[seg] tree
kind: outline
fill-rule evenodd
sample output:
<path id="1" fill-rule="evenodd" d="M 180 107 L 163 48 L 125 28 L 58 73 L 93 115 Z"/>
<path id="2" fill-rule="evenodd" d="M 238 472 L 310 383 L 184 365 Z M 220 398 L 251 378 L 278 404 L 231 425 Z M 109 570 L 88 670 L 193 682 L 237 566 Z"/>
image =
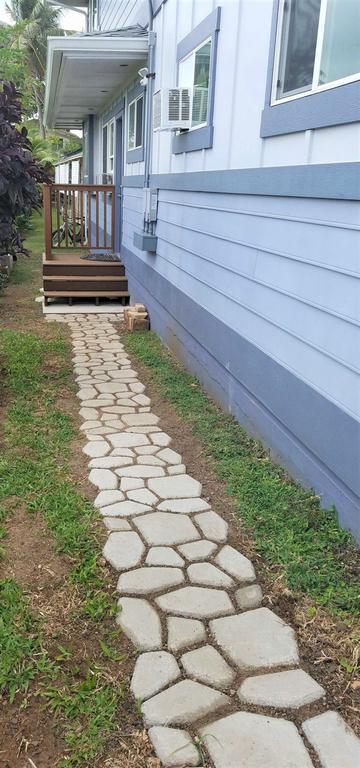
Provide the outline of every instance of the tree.
<path id="1" fill-rule="evenodd" d="M 46 63 L 47 40 L 48 36 L 65 34 L 59 25 L 60 9 L 52 6 L 45 0 L 10 0 L 10 4 L 6 6 L 15 24 L 13 31 L 13 47 L 17 48 L 25 57 L 30 76 L 33 80 L 32 90 L 35 101 L 38 118 L 40 136 L 45 139 L 45 129 L 43 115 L 45 84 L 44 86 Z"/>
<path id="2" fill-rule="evenodd" d="M 22 95 L 22 108 L 25 115 L 32 118 L 36 111 L 36 104 L 34 96 L 34 79 L 30 73 L 22 51 L 13 43 L 17 38 L 17 34 L 13 26 L 0 26 L 0 71 L 2 80 L 13 82 Z"/>
<path id="3" fill-rule="evenodd" d="M 0 255 L 10 253 L 15 256 L 20 252 L 26 253 L 16 224 L 17 216 L 29 216 L 33 210 L 41 208 L 41 199 L 39 182 L 50 181 L 41 167 L 33 158 L 31 151 L 31 145 L 24 127 L 20 130 L 15 126 L 21 124 L 22 114 L 20 96 L 14 84 L 0 80 Z"/>

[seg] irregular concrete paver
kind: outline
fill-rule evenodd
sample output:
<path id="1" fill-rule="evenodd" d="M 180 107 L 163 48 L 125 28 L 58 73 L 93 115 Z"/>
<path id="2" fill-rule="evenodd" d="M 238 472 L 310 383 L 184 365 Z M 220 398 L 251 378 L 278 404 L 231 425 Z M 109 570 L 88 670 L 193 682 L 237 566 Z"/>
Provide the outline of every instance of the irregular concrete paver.
<path id="1" fill-rule="evenodd" d="M 261 587 L 257 584 L 253 584 L 241 588 L 236 591 L 235 597 L 237 604 L 242 610 L 246 610 L 259 607 L 261 604 L 263 597 Z"/>
<path id="2" fill-rule="evenodd" d="M 100 490 L 108 490 L 117 489 L 118 485 L 118 479 L 115 474 L 111 471 L 107 469 L 91 469 L 89 476 L 89 481 L 94 485 Z"/>
<path id="3" fill-rule="evenodd" d="M 100 420 L 88 420 L 83 423 L 80 428 L 81 431 L 85 431 L 86 432 L 92 429 L 103 426 Z"/>
<path id="4" fill-rule="evenodd" d="M 85 387 L 78 390 L 77 397 L 82 401 L 86 401 L 90 400 L 95 397 L 96 397 L 97 393 L 95 388 L 91 386 L 87 387 Z"/>
<path id="5" fill-rule="evenodd" d="M 101 407 L 99 406 L 110 406 L 114 403 L 110 399 L 106 401 L 98 398 L 99 399 L 94 399 L 90 401 L 86 401 L 86 407 L 90 408 L 94 408 L 97 409 Z"/>
<path id="6" fill-rule="evenodd" d="M 104 516 L 127 516 L 138 515 L 142 514 L 147 511 L 151 510 L 151 507 L 132 501 L 122 501 L 117 503 L 106 506 L 101 508 L 101 514 Z"/>
<path id="7" fill-rule="evenodd" d="M 245 712 L 239 712 L 218 720 L 210 725 L 206 724 L 199 732 L 214 763 L 215 768 L 313 768 L 309 755 L 294 724 L 288 721 Z"/>
<path id="8" fill-rule="evenodd" d="M 166 651 L 156 651 L 145 653 L 138 657 L 132 678 L 130 688 L 135 698 L 139 699 L 143 701 L 153 696 L 172 682 L 176 681 L 180 676 L 180 669 L 176 660 L 173 655 Z"/>
<path id="9" fill-rule="evenodd" d="M 158 512 L 154 512 L 145 516 L 139 517 L 133 522 L 149 545 L 163 545 L 174 546 L 189 541 L 201 538 L 191 520 L 187 517 L 175 517 L 170 513 Z"/>
<path id="10" fill-rule="evenodd" d="M 132 392 L 137 393 L 143 393 L 145 390 L 145 386 L 140 382 L 136 382 L 134 383 L 129 385 L 129 388 Z"/>
<path id="11" fill-rule="evenodd" d="M 182 730 L 160 726 L 154 726 L 149 729 L 149 736 L 155 751 L 164 768 L 190 768 L 193 766 L 198 766 L 200 761 L 199 753 L 194 744 L 189 733 Z"/>
<path id="12" fill-rule="evenodd" d="M 179 546 L 179 550 L 184 556 L 187 560 L 192 561 L 198 561 L 205 560 L 213 554 L 217 549 L 217 544 L 213 542 L 205 540 L 200 540 L 200 541 L 188 543 Z"/>
<path id="13" fill-rule="evenodd" d="M 156 445 L 160 447 L 167 447 L 172 441 L 170 436 L 165 433 L 160 431 L 156 434 L 152 434 L 151 439 L 152 442 Z"/>
<path id="14" fill-rule="evenodd" d="M 161 431 L 159 427 L 150 425 L 151 426 L 138 426 L 126 427 L 126 433 L 133 433 L 138 434 L 151 435 L 156 432 L 157 432 Z"/>
<path id="15" fill-rule="evenodd" d="M 153 490 L 150 482 L 155 482 L 158 478 L 165 480 L 169 478 L 163 477 L 165 473 L 163 468 L 158 466 L 144 465 L 135 465 L 133 466 L 125 467 L 124 469 L 120 468 L 117 472 L 118 475 L 124 477 L 136 477 L 145 479 L 150 478 L 149 482 L 149 487 Z"/>
<path id="16" fill-rule="evenodd" d="M 173 651 L 176 652 L 184 648 L 192 646 L 205 641 L 206 637 L 206 631 L 203 623 L 200 620 L 169 616 L 167 620 L 168 634 L 168 648 Z"/>
<path id="17" fill-rule="evenodd" d="M 80 416 L 85 420 L 96 420 L 98 417 L 98 411 L 95 409 L 87 408 L 85 407 L 80 409 Z"/>
<path id="18" fill-rule="evenodd" d="M 173 450 L 168 448 L 166 448 L 159 451 L 157 455 L 163 460 L 167 463 L 171 465 L 181 464 L 182 458 L 180 454 Z"/>
<path id="19" fill-rule="evenodd" d="M 142 707 L 142 711 L 146 725 L 180 725 L 197 720 L 212 713 L 229 703 L 229 698 L 225 695 L 199 683 L 187 679 L 179 682 L 146 701 Z"/>
<path id="20" fill-rule="evenodd" d="M 138 413 L 139 414 L 135 414 L 123 415 L 122 421 L 129 426 L 148 425 L 158 425 L 159 419 L 155 414 L 151 413 L 142 413 L 144 414 Z"/>
<path id="21" fill-rule="evenodd" d="M 91 441 L 87 443 L 83 449 L 83 453 L 92 458 L 99 457 L 103 457 L 110 452 L 111 449 L 109 444 L 104 440 L 99 441 Z"/>
<path id="22" fill-rule="evenodd" d="M 275 614 L 267 608 L 260 608 L 244 613 L 211 621 L 210 628 L 218 644 L 225 652 L 230 659 L 241 668 L 255 669 L 263 667 L 287 666 L 298 663 L 299 659 L 297 645 L 294 632 L 291 627 L 287 625 Z"/>
<path id="23" fill-rule="evenodd" d="M 106 490 L 100 492 L 97 496 L 94 502 L 94 506 L 98 508 L 113 504 L 120 501 L 124 500 L 124 495 L 121 491 L 117 490 Z"/>
<path id="24" fill-rule="evenodd" d="M 139 405 L 142 406 L 149 406 L 151 405 L 151 401 L 149 397 L 143 394 L 141 394 L 133 396 L 133 401 Z"/>
<path id="25" fill-rule="evenodd" d="M 135 447 L 135 451 L 139 456 L 144 455 L 152 455 L 157 453 L 159 449 L 158 446 L 152 445 L 153 444 L 149 445 Z"/>
<path id="26" fill-rule="evenodd" d="M 169 588 L 180 584 L 184 582 L 184 576 L 181 569 L 172 567 L 166 567 L 148 566 L 124 573 L 119 577 L 117 588 L 119 592 L 143 595 Z"/>
<path id="27" fill-rule="evenodd" d="M 183 567 L 184 561 L 181 557 L 173 548 L 160 546 L 161 547 L 151 547 L 148 552 L 146 559 L 146 564 L 151 565 L 161 565 L 175 567 Z"/>
<path id="28" fill-rule="evenodd" d="M 215 562 L 222 568 L 237 579 L 239 581 L 253 581 L 256 577 L 254 568 L 250 560 L 244 556 L 230 545 L 227 545 L 223 547 L 215 558 Z"/>
<path id="29" fill-rule="evenodd" d="M 115 448 L 118 447 L 132 448 L 138 446 L 147 445 L 149 441 L 146 435 L 137 434 L 125 432 L 121 432 L 123 433 L 112 434 L 109 439 L 109 441 Z"/>
<path id="30" fill-rule="evenodd" d="M 305 735 L 316 752 L 319 758 L 322 768 L 359 768 L 360 762 L 360 741 L 337 712 L 333 711 L 329 711 L 307 720 L 302 725 Z"/>
<path id="31" fill-rule="evenodd" d="M 158 511 L 166 511 L 176 513 L 184 514 L 188 514 L 198 512 L 209 509 L 209 505 L 204 499 L 200 498 L 190 498 L 186 499 L 169 499 L 162 502 L 158 505 Z"/>
<path id="32" fill-rule="evenodd" d="M 211 589 L 203 587 L 188 586 L 172 592 L 168 593 L 157 598 L 156 601 L 160 608 L 166 613 L 177 614 L 185 617 L 200 618 L 211 618 L 217 616 L 233 613 L 234 609 L 228 594 L 224 590 Z"/>
<path id="33" fill-rule="evenodd" d="M 144 488 L 144 480 L 141 478 L 121 478 L 120 485 L 120 489 L 125 492 L 126 492 L 138 489 Z"/>
<path id="34" fill-rule="evenodd" d="M 144 544 L 136 532 L 131 531 L 129 532 L 114 532 L 110 534 L 103 549 L 103 554 L 106 560 L 117 570 L 125 570 L 137 566 L 139 563 L 145 550 Z"/>
<path id="35" fill-rule="evenodd" d="M 211 510 L 195 516 L 195 521 L 200 528 L 204 536 L 209 539 L 221 543 L 227 541 L 228 531 L 228 526 L 225 520 L 222 519 L 218 514 Z"/>
<path id="36" fill-rule="evenodd" d="M 324 689 L 302 669 L 286 671 L 266 674 L 248 678 L 243 682 L 238 691 L 238 697 L 242 702 L 256 705 L 283 708 L 298 708 L 317 700 L 325 695 Z"/>
<path id="37" fill-rule="evenodd" d="M 129 457 L 113 456 L 103 456 L 105 457 L 93 458 L 89 463 L 89 468 L 106 468 L 113 469 L 127 466 L 133 464 L 133 459 Z"/>
<path id="38" fill-rule="evenodd" d="M 95 385 L 98 391 L 98 392 L 106 394 L 111 393 L 117 394 L 115 393 L 127 391 L 127 385 L 121 382 L 106 382 L 104 383 L 98 383 Z"/>
<path id="39" fill-rule="evenodd" d="M 150 491 L 146 488 L 139 488 L 141 489 L 129 490 L 127 493 L 127 497 L 131 500 L 142 503 L 148 505 L 155 505 L 157 501 L 156 496 Z"/>
<path id="40" fill-rule="evenodd" d="M 139 465 L 160 466 L 164 467 L 165 466 L 165 462 L 160 459 L 156 456 L 155 455 L 141 456 L 142 455 L 138 456 L 137 462 Z"/>
<path id="41" fill-rule="evenodd" d="M 194 563 L 187 568 L 187 573 L 191 583 L 198 584 L 205 586 L 222 587 L 228 589 L 232 588 L 234 586 L 234 582 L 232 578 L 212 564 L 203 562 L 204 563 Z"/>
<path id="42" fill-rule="evenodd" d="M 194 497 L 201 495 L 201 484 L 188 475 L 185 474 L 172 477 L 167 477 L 150 479 L 148 484 L 150 489 L 158 496 L 162 499 L 166 499 Z"/>
<path id="43" fill-rule="evenodd" d="M 186 474 L 186 468 L 185 464 L 180 464 L 176 465 L 172 465 L 168 466 L 167 470 L 169 475 L 171 476 L 180 475 Z"/>
<path id="44" fill-rule="evenodd" d="M 199 681 L 217 688 L 228 688 L 232 683 L 235 677 L 235 672 L 227 663 L 216 649 L 213 646 L 207 645 L 200 648 L 185 653 L 181 658 L 181 662 L 187 675 Z"/>
<path id="45" fill-rule="evenodd" d="M 124 633 L 134 644 L 139 650 L 144 651 L 160 649 L 162 645 L 162 636 L 160 619 L 158 614 L 151 604 L 143 599 L 121 597 L 118 602 L 120 611 L 117 615 L 116 621 Z"/>
<path id="46" fill-rule="evenodd" d="M 127 531 L 131 530 L 131 527 L 127 520 L 120 518 L 115 518 L 107 517 L 102 519 L 107 529 L 111 531 Z"/>

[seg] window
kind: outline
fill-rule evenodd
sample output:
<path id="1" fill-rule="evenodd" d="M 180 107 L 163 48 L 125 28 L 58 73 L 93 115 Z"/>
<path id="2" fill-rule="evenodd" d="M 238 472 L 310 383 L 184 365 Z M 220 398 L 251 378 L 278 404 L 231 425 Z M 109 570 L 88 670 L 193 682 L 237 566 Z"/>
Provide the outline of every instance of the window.
<path id="1" fill-rule="evenodd" d="M 193 89 L 193 100 L 190 130 L 177 132 L 172 138 L 172 153 L 177 154 L 205 149 L 209 149 L 213 146 L 214 124 L 214 114 L 217 50 L 221 16 L 221 8 L 217 7 L 183 38 L 177 45 L 178 83 L 179 87 L 188 87 Z"/>
<path id="2" fill-rule="evenodd" d="M 115 122 L 113 121 L 108 124 L 107 147 L 107 173 L 113 174 L 114 168 L 114 155 L 115 133 Z"/>
<path id="3" fill-rule="evenodd" d="M 192 128 L 198 128 L 207 124 L 208 114 L 209 89 L 210 71 L 211 47 L 211 38 L 195 49 L 187 56 L 179 61 L 178 78 L 178 84 L 182 87 L 189 87 L 193 88 L 192 120 L 191 125 Z"/>
<path id="4" fill-rule="evenodd" d="M 102 146 L 103 164 L 103 174 L 106 175 L 113 176 L 114 168 L 114 157 L 115 135 L 115 122 L 113 119 L 112 121 L 103 126 L 103 142 Z"/>
<path id="5" fill-rule="evenodd" d="M 136 150 L 142 147 L 143 141 L 143 109 L 144 99 L 143 95 L 140 95 L 128 104 L 128 151 Z"/>
<path id="6" fill-rule="evenodd" d="M 300 96 L 328 89 L 337 85 L 348 83 L 359 78 L 360 68 L 360 46 L 359 41 L 360 19 L 360 0 L 281 0 L 280 4 L 272 95 L 272 103 L 280 100 L 296 98 Z"/>

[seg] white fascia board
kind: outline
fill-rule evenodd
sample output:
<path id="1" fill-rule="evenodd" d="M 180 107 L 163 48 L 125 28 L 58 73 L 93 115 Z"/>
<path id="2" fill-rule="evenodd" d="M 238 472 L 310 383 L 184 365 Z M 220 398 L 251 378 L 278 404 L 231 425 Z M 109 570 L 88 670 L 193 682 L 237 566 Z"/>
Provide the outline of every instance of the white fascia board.
<path id="1" fill-rule="evenodd" d="M 45 91 L 44 121 L 48 128 L 52 128 L 54 124 L 54 108 L 60 83 L 63 59 L 67 56 L 75 57 L 90 54 L 99 60 L 119 56 L 136 59 L 144 57 L 148 50 L 148 36 L 139 37 L 93 36 L 48 37 Z"/>

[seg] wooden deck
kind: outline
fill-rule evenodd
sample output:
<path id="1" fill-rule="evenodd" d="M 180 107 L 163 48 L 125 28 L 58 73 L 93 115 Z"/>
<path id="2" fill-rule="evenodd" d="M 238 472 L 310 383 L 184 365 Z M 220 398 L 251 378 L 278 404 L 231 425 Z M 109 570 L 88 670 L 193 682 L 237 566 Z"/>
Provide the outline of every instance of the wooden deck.
<path id="1" fill-rule="evenodd" d="M 87 297 L 96 299 L 103 298 L 119 298 L 124 305 L 129 303 L 128 281 L 125 275 L 125 268 L 121 261 L 107 262 L 96 260 L 89 261 L 81 258 L 79 254 L 56 254 L 50 260 L 43 256 L 43 293 L 46 305 L 49 299 L 57 297 L 70 300 L 78 298 L 82 299 Z"/>
<path id="2" fill-rule="evenodd" d="M 99 259 L 88 260 L 81 257 L 88 253 L 101 252 L 114 253 L 115 216 L 114 205 L 114 187 L 110 185 L 57 185 L 44 185 L 45 243 L 45 252 L 43 256 L 43 292 L 45 304 L 52 298 L 68 299 L 70 303 L 77 298 L 81 299 L 88 298 L 95 299 L 97 303 L 100 298 L 119 299 L 122 304 L 128 304 L 130 298 L 124 265 L 120 261 L 103 261 Z"/>

